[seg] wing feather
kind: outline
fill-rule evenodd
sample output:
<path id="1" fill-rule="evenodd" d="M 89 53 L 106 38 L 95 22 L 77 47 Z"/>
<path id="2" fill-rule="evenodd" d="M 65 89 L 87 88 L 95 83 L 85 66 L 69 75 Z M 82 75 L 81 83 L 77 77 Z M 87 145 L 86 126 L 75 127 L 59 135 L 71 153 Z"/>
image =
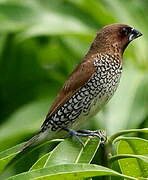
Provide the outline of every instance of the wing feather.
<path id="1" fill-rule="evenodd" d="M 46 117 L 47 118 L 54 113 L 66 102 L 71 98 L 73 94 L 74 94 L 82 87 L 83 87 L 86 82 L 90 79 L 92 75 L 96 70 L 95 66 L 93 65 L 92 61 L 86 61 L 88 62 L 83 61 L 82 63 L 78 65 L 74 71 L 72 73 L 69 78 L 65 83 L 51 107 Z"/>

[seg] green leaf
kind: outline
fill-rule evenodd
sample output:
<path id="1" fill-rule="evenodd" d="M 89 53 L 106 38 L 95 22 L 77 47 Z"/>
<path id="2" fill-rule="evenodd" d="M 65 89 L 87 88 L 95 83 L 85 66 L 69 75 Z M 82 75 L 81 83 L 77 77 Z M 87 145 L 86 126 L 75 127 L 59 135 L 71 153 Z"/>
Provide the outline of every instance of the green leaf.
<path id="1" fill-rule="evenodd" d="M 52 12 L 51 14 L 51 12 L 47 14 L 42 14 L 41 18 L 40 16 L 40 21 L 36 22 L 36 24 L 35 24 L 23 32 L 19 34 L 18 35 L 16 40 L 21 40 L 21 41 L 25 39 L 43 35 L 62 35 L 60 36 L 67 35 L 83 35 L 90 36 L 91 33 L 91 37 L 93 32 L 94 31 L 90 30 L 86 25 L 85 26 L 82 22 L 75 18 L 69 18 L 68 16 L 58 13 Z M 48 20 L 51 23 L 47 23 Z M 63 24 L 66 24 L 66 26 L 63 26 Z"/>
<path id="2" fill-rule="evenodd" d="M 28 170 L 30 163 L 35 163 L 35 165 L 34 169 L 41 168 L 37 166 L 41 166 L 41 161 L 39 164 L 37 160 L 36 164 L 35 162 L 40 154 L 39 152 L 42 151 L 42 153 L 43 153 L 47 152 L 45 148 L 46 147 L 48 147 L 48 151 L 50 151 L 54 148 L 56 144 L 62 141 L 62 139 L 53 139 L 55 140 L 47 141 L 37 146 L 33 148 L 33 147 L 28 148 L 26 151 L 21 151 L 22 147 L 24 143 L 18 145 L 4 151 L 0 153 L 0 175 L 1 173 L 5 174 L 10 176 L 10 175 L 6 173 L 9 172 L 12 167 L 12 169 L 17 167 L 17 168 L 16 172 L 12 171 L 12 175 L 14 175 L 14 173 L 19 173 L 23 171 L 21 170 Z M 33 160 L 32 157 L 32 156 L 34 156 Z M 26 165 L 27 163 L 27 167 Z M 31 165 L 32 167 L 32 164 Z M 24 169 L 25 168 L 27 169 Z"/>
<path id="3" fill-rule="evenodd" d="M 12 159 L 19 153 L 21 148 L 24 143 L 17 145 L 13 147 L 2 152 L 0 152 L 0 173 L 2 173 L 5 168 Z"/>
<path id="4" fill-rule="evenodd" d="M 136 180 L 136 178 L 131 177 L 123 175 L 117 172 L 110 169 L 106 168 L 105 167 L 91 164 L 63 164 L 65 165 L 60 165 L 49 167 L 27 172 L 8 178 L 8 180 L 30 180 L 35 179 L 42 180 L 56 180 L 60 179 L 69 180 L 77 180 L 81 178 L 84 178 L 98 176 L 105 176 L 109 175 L 122 177 L 126 177 L 127 179 Z"/>
<path id="5" fill-rule="evenodd" d="M 117 160 L 127 158 L 136 158 L 145 162 L 148 163 L 148 156 L 144 155 L 140 155 L 126 154 L 122 154 L 113 156 L 109 159 L 110 163 L 111 163 Z"/>
<path id="6" fill-rule="evenodd" d="M 84 148 L 81 144 L 75 140 L 71 139 L 67 139 L 62 142 L 54 148 L 54 150 L 50 152 L 49 156 L 48 157 L 45 162 L 44 156 L 43 159 L 40 159 L 39 162 L 40 163 L 44 166 L 41 167 L 47 167 L 60 164 L 75 163 L 90 163 L 94 156 L 100 144 L 100 140 L 97 138 L 83 138 L 84 144 Z M 45 157 L 46 159 L 46 156 Z"/>
<path id="7" fill-rule="evenodd" d="M 85 144 L 84 148 L 79 142 L 76 142 L 76 140 L 70 139 L 66 139 L 54 148 L 54 150 L 49 153 L 46 154 L 39 159 L 30 169 L 31 172 L 32 170 L 46 167 L 60 164 L 73 163 L 90 163 L 90 162 L 93 158 L 100 144 L 100 140 L 97 138 L 82 138 Z M 62 152 L 62 157 L 61 155 Z"/>
<path id="8" fill-rule="evenodd" d="M 62 12 L 58 11 L 53 8 L 48 11 L 43 8 L 42 5 L 44 3 L 40 2 L 34 1 L 30 3 L 26 2 L 18 2 L 13 1 L 9 2 L 0 2 L 0 19 L 1 21 L 0 32 L 10 31 L 8 32 L 24 31 L 18 35 L 17 34 L 17 39 L 21 39 L 33 37 L 33 36 L 46 35 L 57 34 L 55 35 L 72 34 L 87 34 L 87 35 L 92 31 L 91 28 L 74 16 L 67 15 L 66 11 Z M 55 4 L 53 1 L 51 4 Z M 67 24 L 64 27 L 63 24 Z"/>
<path id="9" fill-rule="evenodd" d="M 29 171 L 31 171 L 37 169 L 43 168 L 47 160 L 50 155 L 51 152 L 48 153 L 44 155 L 37 161 L 36 162 L 30 169 Z"/>
<path id="10" fill-rule="evenodd" d="M 22 3 L 8 2 L 0 2 L 0 17 L 1 23 L 0 32 L 6 32 L 4 31 L 14 32 L 22 29 L 27 25 L 31 23 L 33 21 L 33 17 L 37 16 L 37 11 L 30 6 L 28 6 Z"/>
<path id="11" fill-rule="evenodd" d="M 31 134 L 39 130 L 39 127 L 42 121 L 43 121 L 44 115 L 47 110 L 47 108 L 49 105 L 49 100 L 45 101 L 46 100 L 43 100 L 39 101 L 33 102 L 24 106 L 19 109 L 13 114 L 11 116 L 1 127 L 0 132 L 1 130 L 0 137 L 0 142 L 1 146 L 0 147 L 0 151 L 4 150 L 10 147 L 14 144 L 18 144 L 16 143 L 22 139 L 20 138 L 24 138 L 25 136 L 26 135 Z M 20 128 L 15 128 L 18 127 Z"/>
<path id="12" fill-rule="evenodd" d="M 134 133 L 138 132 L 143 133 L 148 133 L 148 128 L 145 128 L 141 129 L 134 129 L 124 130 L 114 134 L 113 135 L 109 137 L 108 141 L 110 142 L 108 143 L 112 143 L 111 144 L 115 142 L 117 137 L 118 137 L 125 134 Z"/>
<path id="13" fill-rule="evenodd" d="M 106 24 L 108 24 L 115 21 L 115 17 L 114 19 L 112 14 L 111 16 L 111 12 L 109 15 L 109 11 L 112 10 L 106 6 L 107 7 L 103 6 L 103 4 L 102 3 L 98 3 L 97 1 L 92 0 L 88 0 L 86 4 L 86 1 L 81 1 L 69 0 L 76 5 L 84 11 L 90 15 L 90 17 L 93 17 L 93 20 L 99 23 Z"/>
<path id="14" fill-rule="evenodd" d="M 127 156 L 131 154 L 131 156 L 137 156 L 137 158 L 128 158 L 119 160 L 119 163 L 122 173 L 135 177 L 148 177 L 148 158 L 146 157 L 148 154 L 148 141 L 140 138 L 131 138 L 127 137 L 125 138 L 120 138 L 117 149 L 117 153 L 118 155 L 127 154 Z M 139 159 L 140 157 L 140 161 Z"/>

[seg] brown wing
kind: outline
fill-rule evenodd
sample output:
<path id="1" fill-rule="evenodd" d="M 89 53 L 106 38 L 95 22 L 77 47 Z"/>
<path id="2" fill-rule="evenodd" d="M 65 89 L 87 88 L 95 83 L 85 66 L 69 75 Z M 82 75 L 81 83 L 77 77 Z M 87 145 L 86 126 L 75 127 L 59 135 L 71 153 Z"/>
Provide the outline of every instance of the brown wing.
<path id="1" fill-rule="evenodd" d="M 94 66 L 92 61 L 83 61 L 82 63 L 78 65 L 74 71 L 72 73 L 69 78 L 64 85 L 60 92 L 55 100 L 55 101 L 51 107 L 46 117 L 46 119 L 54 113 L 67 101 L 68 101 L 73 94 L 77 91 L 89 80 L 92 75 L 96 70 L 96 68 Z"/>

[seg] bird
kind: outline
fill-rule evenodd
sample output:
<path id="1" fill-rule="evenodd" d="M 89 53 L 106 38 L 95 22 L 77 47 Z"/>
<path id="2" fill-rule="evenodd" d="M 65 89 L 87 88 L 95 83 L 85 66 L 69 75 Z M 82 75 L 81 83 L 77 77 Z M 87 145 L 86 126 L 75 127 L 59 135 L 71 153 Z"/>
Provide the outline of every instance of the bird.
<path id="1" fill-rule="evenodd" d="M 72 136 L 79 138 L 81 136 L 98 136 L 99 138 L 104 140 L 105 136 L 101 130 L 97 130 L 93 131 L 89 130 L 81 130 L 80 125 L 82 124 L 92 116 L 99 112 L 102 108 L 111 98 L 119 85 L 120 79 L 122 72 L 123 58 L 123 54 L 126 48 L 130 42 L 139 37 L 143 35 L 141 32 L 130 26 L 125 24 L 110 24 L 103 27 L 97 34 L 88 51 L 80 63 L 76 67 L 70 75 L 66 82 L 64 84 L 51 107 L 43 123 L 39 132 L 24 144 L 22 150 L 25 149 L 31 145 L 44 140 L 50 140 L 55 138 L 64 136 L 66 132 L 67 133 Z"/>

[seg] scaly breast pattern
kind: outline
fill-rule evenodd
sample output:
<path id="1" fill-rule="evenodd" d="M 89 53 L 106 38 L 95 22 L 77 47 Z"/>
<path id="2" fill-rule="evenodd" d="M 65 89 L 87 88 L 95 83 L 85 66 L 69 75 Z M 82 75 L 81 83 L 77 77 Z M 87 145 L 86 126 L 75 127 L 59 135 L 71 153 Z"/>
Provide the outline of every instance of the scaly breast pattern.
<path id="1" fill-rule="evenodd" d="M 49 128 L 53 131 L 59 130 L 60 129 L 64 127 L 75 127 L 75 124 L 79 124 L 78 120 L 79 121 L 82 121 L 82 119 L 86 119 L 87 117 L 96 113 L 107 103 L 114 93 L 117 88 L 119 83 L 122 70 L 122 66 L 119 62 L 118 58 L 115 57 L 109 54 L 103 55 L 100 54 L 95 57 L 94 64 L 97 70 L 96 71 L 92 76 L 89 81 L 72 96 L 64 105 L 60 107 L 58 111 L 50 117 L 49 121 L 45 124 L 46 129 Z"/>

